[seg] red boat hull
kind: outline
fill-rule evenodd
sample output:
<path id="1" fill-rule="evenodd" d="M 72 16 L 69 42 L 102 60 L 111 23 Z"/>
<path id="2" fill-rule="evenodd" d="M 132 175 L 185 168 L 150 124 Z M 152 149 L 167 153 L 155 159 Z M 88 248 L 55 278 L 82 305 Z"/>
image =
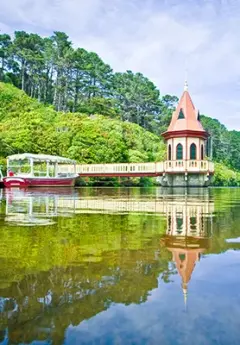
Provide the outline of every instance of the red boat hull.
<path id="1" fill-rule="evenodd" d="M 4 186 L 7 188 L 18 188 L 39 187 L 57 187 L 74 186 L 76 178 L 75 177 L 53 178 L 38 178 L 34 177 L 34 178 L 11 176 L 13 177 L 4 177 L 3 180 Z"/>

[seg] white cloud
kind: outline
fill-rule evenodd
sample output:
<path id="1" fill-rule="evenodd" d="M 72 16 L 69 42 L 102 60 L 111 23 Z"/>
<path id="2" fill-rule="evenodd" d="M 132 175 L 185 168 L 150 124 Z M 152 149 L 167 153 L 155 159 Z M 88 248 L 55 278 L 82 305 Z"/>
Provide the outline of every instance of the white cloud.
<path id="1" fill-rule="evenodd" d="M 156 0 L 67 0 L 41 0 L 12 0 L 1 5 L 0 26 L 1 31 L 10 31 L 21 29 L 38 32 L 47 35 L 51 34 L 55 29 L 65 31 L 76 46 L 81 46 L 96 52 L 116 70 L 121 71 L 128 69 L 141 72 L 154 81 L 163 93 L 181 95 L 186 63 L 188 67 L 188 76 L 191 92 L 196 105 L 203 112 L 217 118 L 231 128 L 239 129 L 238 119 L 240 110 L 238 99 L 240 72 L 240 43 L 238 32 L 240 12 L 240 6 L 236 0 L 202 0 L 197 2 L 193 0 L 178 1 L 174 0 L 164 0 L 160 2 Z"/>

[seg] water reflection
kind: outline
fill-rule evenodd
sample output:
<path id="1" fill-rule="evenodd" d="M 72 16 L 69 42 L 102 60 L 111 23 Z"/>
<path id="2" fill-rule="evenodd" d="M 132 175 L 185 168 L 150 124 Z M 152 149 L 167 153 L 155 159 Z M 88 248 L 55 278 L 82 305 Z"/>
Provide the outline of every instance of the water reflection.
<path id="1" fill-rule="evenodd" d="M 11 223 L 15 223 L 19 226 L 25 225 L 28 226 L 41 225 L 41 226 L 54 224 L 54 218 L 61 214 L 61 216 L 70 216 L 64 209 L 59 207 L 59 201 L 65 198 L 70 196 L 72 198 L 76 197 L 76 194 L 74 193 L 74 189 L 70 188 L 71 189 L 61 189 L 61 194 L 58 192 L 53 190 L 51 194 L 47 189 L 46 191 L 42 190 L 29 191 L 18 189 L 9 189 L 4 190 L 5 198 L 6 201 L 5 222 Z M 74 212 L 74 208 L 70 210 Z"/>
<path id="2" fill-rule="evenodd" d="M 192 273 L 196 264 L 200 259 L 202 254 L 209 246 L 209 242 L 212 232 L 213 225 L 214 203 L 209 200 L 208 194 L 204 193 L 205 199 L 204 201 L 198 198 L 193 199 L 188 196 L 184 201 L 175 200 L 168 204 L 166 213 L 167 219 L 167 226 L 166 235 L 162 240 L 163 243 L 172 254 L 172 260 L 175 264 L 179 275 L 181 276 L 182 282 L 182 288 L 184 297 L 185 307 L 187 304 L 187 296 L 188 284 L 191 278 Z"/>
<path id="3" fill-rule="evenodd" d="M 186 304 L 189 284 L 189 295 L 194 272 L 202 256 L 221 252 L 231 248 L 238 249 L 238 245 L 225 242 L 226 237 L 239 237 L 234 221 L 239 221 L 239 212 L 231 208 L 228 232 L 222 236 L 220 232 L 226 215 L 218 215 L 218 199 L 209 190 L 195 191 L 168 191 L 157 189 L 148 190 L 130 189 L 81 189 L 79 190 L 65 190 L 60 193 L 52 191 L 4 191 L 1 206 L 0 279 L 0 344 L 24 344 L 38 341 L 44 344 L 52 344 L 101 343 L 140 344 L 147 343 L 146 339 L 136 338 L 135 329 L 131 330 L 127 339 L 122 328 L 128 326 L 123 322 L 117 326 L 114 337 L 109 340 L 112 325 L 101 338 L 96 328 L 92 327 L 90 333 L 86 333 L 86 329 L 79 333 L 77 343 L 72 333 L 88 320 L 93 323 L 106 311 L 113 310 L 117 305 L 126 307 L 126 313 L 131 312 L 133 305 L 151 306 L 151 297 L 162 290 L 162 299 L 157 302 L 173 304 L 179 308 L 177 295 L 172 302 L 171 292 L 174 285 L 180 292 L 179 276 Z M 161 318 L 157 318 L 157 324 L 162 323 Z M 181 296 L 180 309 L 184 304 Z M 95 329 L 97 334 L 93 340 Z"/>

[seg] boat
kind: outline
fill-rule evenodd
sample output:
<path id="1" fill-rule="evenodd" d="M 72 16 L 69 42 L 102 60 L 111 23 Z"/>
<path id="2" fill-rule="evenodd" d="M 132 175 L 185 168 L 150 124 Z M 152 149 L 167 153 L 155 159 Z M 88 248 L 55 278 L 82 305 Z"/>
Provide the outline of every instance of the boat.
<path id="1" fill-rule="evenodd" d="M 8 188 L 19 187 L 17 188 L 40 187 L 59 187 L 74 186 L 75 181 L 78 176 L 76 173 L 76 161 L 63 157 L 50 155 L 40 154 L 22 153 L 24 154 L 18 154 L 12 155 L 7 157 L 7 176 L 3 178 L 4 187 Z M 74 173 L 69 173 L 67 168 L 67 166 L 64 173 L 64 165 L 74 165 Z M 61 166 L 61 172 L 57 171 L 60 164 Z"/>

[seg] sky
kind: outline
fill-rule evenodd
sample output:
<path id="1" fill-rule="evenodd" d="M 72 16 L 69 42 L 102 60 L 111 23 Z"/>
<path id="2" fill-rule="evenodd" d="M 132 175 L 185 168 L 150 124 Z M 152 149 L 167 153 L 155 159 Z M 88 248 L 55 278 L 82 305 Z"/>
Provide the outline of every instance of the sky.
<path id="1" fill-rule="evenodd" d="M 55 31 L 63 31 L 68 34 L 75 47 L 81 47 L 95 52 L 116 71 L 122 72 L 128 70 L 142 73 L 156 84 L 162 94 L 173 94 L 180 97 L 183 91 L 184 79 L 187 74 L 190 94 L 196 107 L 202 113 L 217 119 L 223 123 L 229 129 L 240 130 L 240 100 L 240 0 L 234 0 L 12 0 L 8 1 L 0 0 L 0 33 L 12 33 L 16 30 L 23 30 L 49 36 Z"/>

